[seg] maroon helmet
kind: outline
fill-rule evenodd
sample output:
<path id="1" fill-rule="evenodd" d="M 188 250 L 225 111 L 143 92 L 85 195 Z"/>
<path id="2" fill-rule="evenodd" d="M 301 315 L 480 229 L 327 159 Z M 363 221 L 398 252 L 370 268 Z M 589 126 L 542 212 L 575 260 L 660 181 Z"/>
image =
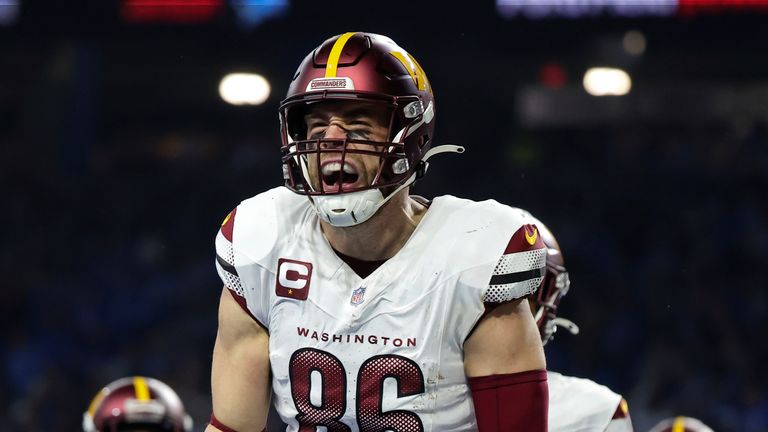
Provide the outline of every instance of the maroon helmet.
<path id="1" fill-rule="evenodd" d="M 553 338 L 558 326 L 564 327 L 573 334 L 578 334 L 578 326 L 569 320 L 557 316 L 557 310 L 562 297 L 566 295 L 570 288 L 569 273 L 565 267 L 562 253 L 559 245 L 553 234 L 544 224 L 537 220 L 535 224 L 547 249 L 546 270 L 544 278 L 540 287 L 535 296 L 531 296 L 529 300 L 539 329 L 543 345 Z"/>
<path id="2" fill-rule="evenodd" d="M 286 186 L 295 192 L 308 195 L 320 216 L 335 225 L 346 226 L 360 223 L 369 217 L 393 194 L 422 176 L 426 170 L 426 159 L 432 155 L 444 151 L 460 152 L 464 149 L 456 146 L 443 146 L 439 149 L 433 149 L 435 102 L 430 82 L 417 60 L 388 37 L 371 33 L 349 32 L 328 39 L 310 53 L 302 62 L 292 80 L 285 100 L 281 103 L 279 114 L 281 124 L 283 172 Z M 304 117 L 312 105 L 325 102 L 351 102 L 369 104 L 382 108 L 389 120 L 388 141 L 380 142 L 353 137 L 339 138 L 308 137 Z M 328 190 L 314 183 L 310 177 L 310 163 L 315 173 L 320 172 L 320 153 L 332 154 L 341 160 L 340 166 L 344 166 L 344 157 L 353 153 L 380 157 L 379 167 L 370 184 L 342 189 L 342 181 L 338 181 L 339 187 Z M 340 195 L 359 197 L 362 201 L 348 201 L 348 198 L 334 199 L 328 204 L 323 198 Z M 377 190 L 381 193 L 362 194 L 362 191 Z M 317 155 L 310 161 L 309 155 Z"/>
<path id="3" fill-rule="evenodd" d="M 677 416 L 677 417 L 665 419 L 660 422 L 649 431 L 651 432 L 713 432 L 712 429 L 699 420 L 694 418 L 681 416 Z"/>
<path id="4" fill-rule="evenodd" d="M 83 417 L 83 432 L 151 431 L 164 432 L 190 432 L 192 428 L 192 419 L 186 412 L 178 395 L 167 385 L 156 379 L 138 376 L 122 378 L 112 382 L 106 386 L 95 396 Z"/>

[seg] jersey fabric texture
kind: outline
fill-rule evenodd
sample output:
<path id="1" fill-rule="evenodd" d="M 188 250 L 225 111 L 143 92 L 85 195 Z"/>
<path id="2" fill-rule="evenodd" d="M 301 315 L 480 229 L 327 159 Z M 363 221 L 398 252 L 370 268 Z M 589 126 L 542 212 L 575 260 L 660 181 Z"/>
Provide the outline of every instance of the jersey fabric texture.
<path id="1" fill-rule="evenodd" d="M 289 431 L 315 430 L 314 426 L 325 426 L 328 431 L 468 431 L 477 429 L 471 395 L 464 372 L 463 343 L 485 311 L 487 303 L 511 301 L 535 292 L 544 275 L 546 249 L 528 213 L 493 201 L 474 202 L 449 196 L 435 198 L 403 249 L 363 279 L 335 254 L 320 228 L 319 221 L 307 198 L 280 186 L 242 202 L 226 219 L 216 238 L 216 264 L 219 275 L 241 306 L 270 333 L 269 345 L 275 408 Z"/>
<path id="2" fill-rule="evenodd" d="M 549 400 L 548 423 L 550 432 L 632 432 L 632 426 L 621 395 L 614 392 L 607 387 L 594 382 L 588 379 L 565 376 L 555 372 L 548 371 Z M 624 415 L 617 416 L 621 411 Z"/>

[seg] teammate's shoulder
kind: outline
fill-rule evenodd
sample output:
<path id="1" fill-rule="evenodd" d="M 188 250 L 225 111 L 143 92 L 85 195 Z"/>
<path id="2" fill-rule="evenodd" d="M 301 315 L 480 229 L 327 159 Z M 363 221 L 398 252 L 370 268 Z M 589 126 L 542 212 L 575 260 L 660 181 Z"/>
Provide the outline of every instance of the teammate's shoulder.
<path id="1" fill-rule="evenodd" d="M 607 409 L 615 409 L 622 396 L 612 390 L 608 387 L 586 378 L 563 375 L 556 372 L 548 371 L 548 384 L 553 391 L 552 398 L 558 398 L 566 394 L 572 398 L 581 397 L 588 398 L 594 402 L 605 404 Z"/>

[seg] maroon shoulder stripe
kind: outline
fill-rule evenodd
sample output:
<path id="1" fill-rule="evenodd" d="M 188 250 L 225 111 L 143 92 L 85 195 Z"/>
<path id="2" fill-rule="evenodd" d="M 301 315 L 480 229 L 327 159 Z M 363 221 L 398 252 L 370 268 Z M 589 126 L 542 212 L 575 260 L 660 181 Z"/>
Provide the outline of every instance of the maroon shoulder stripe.
<path id="1" fill-rule="evenodd" d="M 538 229 L 534 224 L 525 224 L 520 227 L 512 236 L 504 252 L 505 255 L 508 254 L 520 252 L 525 252 L 537 249 L 545 248 L 545 246 Z"/>
<path id="2" fill-rule="evenodd" d="M 221 229 L 222 234 L 228 241 L 232 242 L 235 217 L 238 208 L 234 208 L 228 215 L 224 220 L 222 224 Z"/>

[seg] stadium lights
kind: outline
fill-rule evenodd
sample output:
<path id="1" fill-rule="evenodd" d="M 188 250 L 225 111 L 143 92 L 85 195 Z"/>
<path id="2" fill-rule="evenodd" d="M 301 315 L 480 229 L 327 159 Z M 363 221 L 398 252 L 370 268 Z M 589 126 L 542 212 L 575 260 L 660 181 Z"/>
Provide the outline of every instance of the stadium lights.
<path id="1" fill-rule="evenodd" d="M 0 26 L 10 26 L 14 24 L 18 19 L 20 12 L 20 7 L 19 0 L 0 0 Z"/>
<path id="2" fill-rule="evenodd" d="M 263 103 L 268 99 L 271 88 L 267 80 L 261 75 L 250 73 L 232 73 L 223 77 L 219 85 L 219 93 L 222 99 L 226 102 L 233 105 L 259 105 Z"/>
<path id="3" fill-rule="evenodd" d="M 630 90 L 632 85 L 631 79 L 628 73 L 622 69 L 614 68 L 597 67 L 588 69 L 584 76 L 583 81 L 584 88 L 590 95 L 597 96 L 619 96 L 627 94 Z"/>

